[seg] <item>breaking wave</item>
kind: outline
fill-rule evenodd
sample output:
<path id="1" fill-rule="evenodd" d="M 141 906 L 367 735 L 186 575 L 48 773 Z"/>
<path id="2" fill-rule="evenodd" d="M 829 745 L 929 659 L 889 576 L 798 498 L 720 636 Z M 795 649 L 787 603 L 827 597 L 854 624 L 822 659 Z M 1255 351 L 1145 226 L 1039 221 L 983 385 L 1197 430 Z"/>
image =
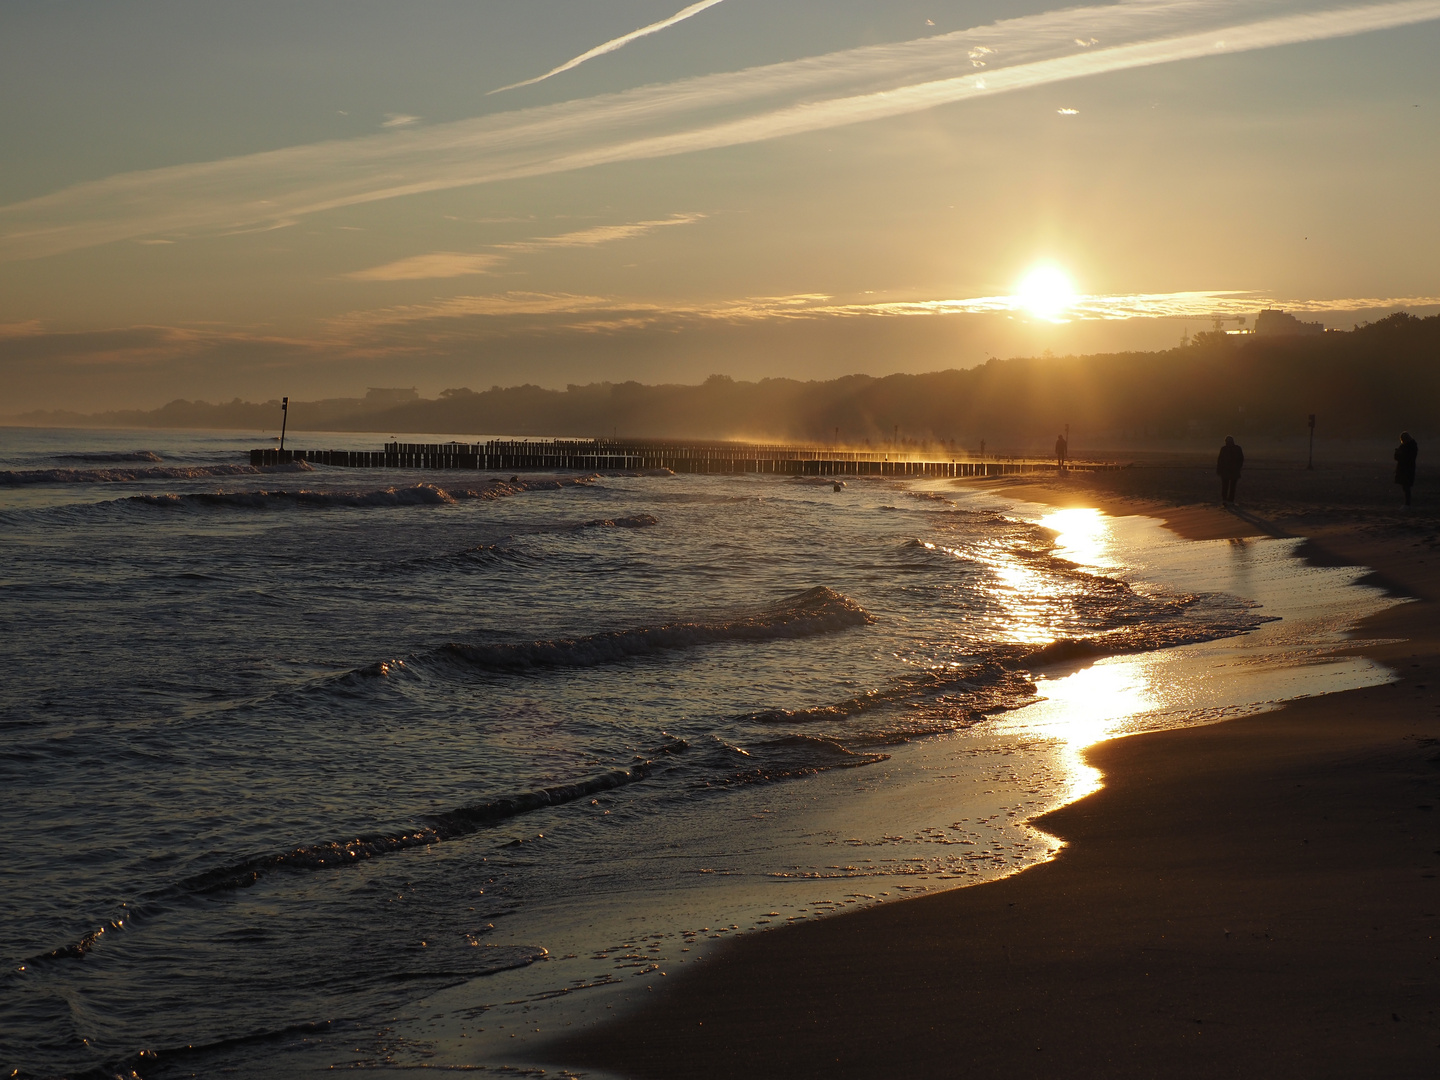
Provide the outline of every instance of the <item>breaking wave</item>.
<path id="1" fill-rule="evenodd" d="M 119 483 L 160 480 L 188 480 L 247 475 L 312 472 L 314 468 L 303 461 L 282 465 L 257 467 L 245 465 L 179 466 L 86 469 L 68 468 L 0 471 L 0 486 L 19 486 L 37 484 Z"/>
<path id="2" fill-rule="evenodd" d="M 86 453 L 67 453 L 54 455 L 54 460 L 67 461 L 75 461 L 94 464 L 129 462 L 148 462 L 157 463 L 163 460 L 160 455 L 150 451 L 133 451 L 102 452 Z"/>
<path id="3" fill-rule="evenodd" d="M 315 490 L 311 489 L 149 494 L 129 497 L 136 504 L 168 508 L 200 507 L 263 510 L 297 507 L 314 508 L 358 508 L 451 505 L 468 500 L 494 500 L 527 491 L 550 490 L 593 482 L 592 476 L 553 480 L 515 482 L 493 481 L 481 488 L 444 488 L 430 482 L 365 491 Z"/>
<path id="4" fill-rule="evenodd" d="M 774 738 L 758 740 L 743 747 L 713 736 L 708 747 L 691 753 L 693 759 L 676 766 L 681 779 L 687 779 L 700 787 L 719 788 L 797 778 L 837 769 L 862 767 L 889 760 L 890 754 L 852 750 L 831 738 L 802 734 L 788 734 Z"/>
<path id="5" fill-rule="evenodd" d="M 378 856 L 462 838 L 481 829 L 545 807 L 556 806 L 643 780 L 652 774 L 653 760 L 637 758 L 630 767 L 617 769 L 551 787 L 521 792 L 480 803 L 467 805 L 420 818 L 414 828 L 397 832 L 369 834 L 344 840 L 323 842 L 252 857 L 197 873 L 147 895 L 145 901 L 151 904 L 184 896 L 207 895 L 246 888 L 279 871 L 311 871 L 355 864 Z M 110 931 L 123 928 L 123 920 L 115 920 L 88 932 L 72 943 L 28 959 L 26 964 L 70 958 L 81 959 Z M 681 753 L 688 748 L 684 740 L 671 739 L 651 752 L 657 756 Z M 145 909 L 131 909 L 132 920 Z"/>
<path id="6" fill-rule="evenodd" d="M 645 513 L 611 518 L 592 520 L 575 524 L 571 527 L 572 531 L 577 531 L 595 528 L 642 528 L 655 525 L 659 522 L 653 515 Z"/>
<path id="7" fill-rule="evenodd" d="M 712 621 L 674 621 L 655 626 L 604 632 L 585 636 L 518 643 L 478 645 L 451 643 L 443 651 L 452 657 L 479 668 L 499 671 L 551 667 L 586 667 L 664 651 L 677 650 L 720 641 L 752 641 L 796 638 L 848 629 L 875 621 L 856 601 L 820 585 L 755 613 Z"/>

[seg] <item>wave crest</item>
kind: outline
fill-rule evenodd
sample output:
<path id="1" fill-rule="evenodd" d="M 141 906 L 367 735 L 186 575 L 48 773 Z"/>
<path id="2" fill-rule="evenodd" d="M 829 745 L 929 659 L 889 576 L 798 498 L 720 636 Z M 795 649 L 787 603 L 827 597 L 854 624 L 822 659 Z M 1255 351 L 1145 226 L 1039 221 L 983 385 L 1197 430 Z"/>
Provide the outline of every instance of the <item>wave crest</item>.
<path id="1" fill-rule="evenodd" d="M 67 468 L 0 471 L 0 486 L 21 486 L 37 484 L 118 483 L 160 480 L 187 480 L 246 475 L 313 472 L 314 468 L 303 461 L 282 465 L 257 467 L 248 465 L 174 466 L 93 469 Z"/>
<path id="2" fill-rule="evenodd" d="M 556 480 L 516 482 L 493 481 L 483 488 L 444 488 L 432 483 L 422 482 L 407 486 L 395 486 L 367 491 L 317 490 L 310 489 L 148 494 L 129 497 L 136 504 L 168 508 L 282 509 L 295 507 L 316 508 L 366 508 L 443 506 L 469 500 L 494 500 L 531 490 L 556 490 L 562 487 L 592 483 L 592 476 Z"/>
<path id="3" fill-rule="evenodd" d="M 644 655 L 724 641 L 757 641 L 805 637 L 873 623 L 874 618 L 855 601 L 825 586 L 817 586 L 755 613 L 711 621 L 676 621 L 649 627 L 611 631 L 571 638 L 482 645 L 452 643 L 444 648 L 445 654 L 481 669 L 504 671 L 551 667 L 587 667 Z"/>

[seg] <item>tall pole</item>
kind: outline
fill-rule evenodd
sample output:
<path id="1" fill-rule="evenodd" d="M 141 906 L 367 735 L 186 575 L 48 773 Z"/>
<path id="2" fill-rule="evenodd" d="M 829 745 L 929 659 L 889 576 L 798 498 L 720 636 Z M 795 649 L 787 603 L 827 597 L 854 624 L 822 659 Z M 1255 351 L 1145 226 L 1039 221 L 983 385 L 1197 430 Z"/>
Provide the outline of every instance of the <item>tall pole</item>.
<path id="1" fill-rule="evenodd" d="M 1307 465 L 1307 470 L 1313 470 L 1313 449 L 1314 435 L 1316 420 L 1316 414 L 1309 414 L 1308 424 L 1309 428 L 1309 453 Z"/>
<path id="2" fill-rule="evenodd" d="M 282 398 L 282 433 L 280 441 L 280 449 L 283 453 L 286 428 L 288 417 L 288 396 Z"/>

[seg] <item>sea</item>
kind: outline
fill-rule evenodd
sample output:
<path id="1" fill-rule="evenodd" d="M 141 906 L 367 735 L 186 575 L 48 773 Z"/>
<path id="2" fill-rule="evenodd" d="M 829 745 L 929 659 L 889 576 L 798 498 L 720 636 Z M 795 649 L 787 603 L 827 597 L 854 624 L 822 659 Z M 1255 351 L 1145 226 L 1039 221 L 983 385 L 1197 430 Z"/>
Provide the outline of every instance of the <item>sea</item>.
<path id="1" fill-rule="evenodd" d="M 1299 697 L 1387 681 L 1392 673 L 1364 658 L 1335 654 L 1359 619 L 1395 601 L 1361 582 L 1364 569 L 1309 566 L 1291 539 L 1183 542 L 1151 519 L 1047 507 L 953 481 L 710 475 L 370 470 L 247 464 L 263 433 L 0 428 L 0 881 L 0 1075 L 19 1077 L 309 1076 L 345 1068 L 397 1074 L 423 1068 L 575 1075 L 544 1055 L 547 1038 L 627 1009 L 734 938 L 939 889 L 972 886 L 1058 856 L 1063 844 L 1031 819 L 1101 785 L 1083 750 L 1102 738 L 1228 719 Z M 385 435 L 291 433 L 290 446 L 377 450 Z"/>

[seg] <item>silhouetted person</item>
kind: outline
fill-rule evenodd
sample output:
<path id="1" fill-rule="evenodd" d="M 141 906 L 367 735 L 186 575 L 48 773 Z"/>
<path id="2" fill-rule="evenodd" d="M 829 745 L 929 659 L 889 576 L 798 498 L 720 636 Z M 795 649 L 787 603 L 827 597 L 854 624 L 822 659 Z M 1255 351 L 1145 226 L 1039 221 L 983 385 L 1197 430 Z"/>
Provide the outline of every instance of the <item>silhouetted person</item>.
<path id="1" fill-rule="evenodd" d="M 1234 441 L 1233 436 L 1227 436 L 1224 445 L 1220 448 L 1217 460 L 1217 474 L 1221 477 L 1222 493 L 1222 504 L 1229 505 L 1235 501 L 1236 487 L 1244 461 L 1243 449 Z"/>
<path id="2" fill-rule="evenodd" d="M 1407 430 L 1401 433 L 1400 442 L 1393 455 L 1396 462 L 1394 481 L 1401 486 L 1404 496 L 1404 505 L 1408 508 L 1411 504 L 1411 491 L 1415 478 L 1418 444 Z"/>
<path id="3" fill-rule="evenodd" d="M 1057 467 L 1063 469 L 1066 463 L 1068 449 L 1068 445 L 1067 441 L 1063 435 L 1057 435 L 1055 446 L 1055 455 L 1057 459 Z"/>

